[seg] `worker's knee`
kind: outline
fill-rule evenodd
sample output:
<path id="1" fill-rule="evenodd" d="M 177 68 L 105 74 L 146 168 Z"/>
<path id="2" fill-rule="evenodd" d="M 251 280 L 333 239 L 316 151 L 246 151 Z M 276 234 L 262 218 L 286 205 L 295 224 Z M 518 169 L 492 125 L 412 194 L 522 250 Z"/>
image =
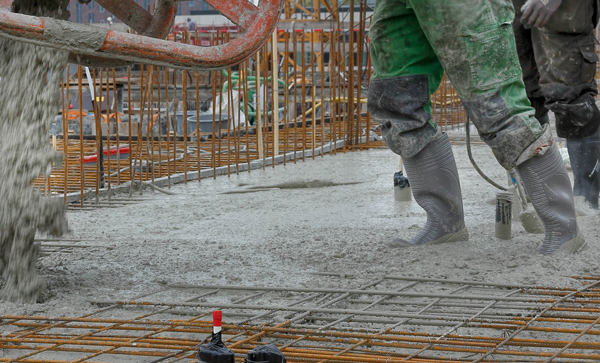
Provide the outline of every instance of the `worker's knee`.
<path id="1" fill-rule="evenodd" d="M 540 75 L 540 84 L 544 93 L 552 92 L 558 83 L 559 84 L 575 88 L 584 87 L 593 83 L 596 75 L 596 66 L 599 59 L 595 50 L 596 44 L 596 40 L 593 32 L 578 34 L 571 34 L 542 31 L 533 32 L 533 42 L 535 50 L 535 57 L 538 67 Z"/>
<path id="2" fill-rule="evenodd" d="M 404 157 L 412 157 L 424 148 L 437 134 L 437 125 L 431 121 L 431 114 L 429 110 L 429 84 L 427 75 L 415 75 L 394 78 L 378 79 L 372 79 L 369 88 L 368 109 L 374 120 L 381 124 L 382 136 L 392 151 Z"/>
<path id="3" fill-rule="evenodd" d="M 565 102 L 553 102 L 548 104 L 548 108 L 554 112 L 556 116 L 556 126 L 558 136 L 566 138 L 581 138 L 590 136 L 596 132 L 600 126 L 600 112 L 594 98 L 591 94 L 587 93 L 569 103 Z"/>
<path id="4" fill-rule="evenodd" d="M 500 95 L 500 91 L 462 101 L 469 116 L 473 121 L 483 141 L 491 147 L 496 158 L 504 168 L 510 169 L 535 155 L 536 151 L 529 148 L 535 144 L 543 145 L 551 143 L 551 135 L 547 126 L 543 128 L 536 119 L 532 108 L 524 108 L 518 112 L 510 108 Z"/>

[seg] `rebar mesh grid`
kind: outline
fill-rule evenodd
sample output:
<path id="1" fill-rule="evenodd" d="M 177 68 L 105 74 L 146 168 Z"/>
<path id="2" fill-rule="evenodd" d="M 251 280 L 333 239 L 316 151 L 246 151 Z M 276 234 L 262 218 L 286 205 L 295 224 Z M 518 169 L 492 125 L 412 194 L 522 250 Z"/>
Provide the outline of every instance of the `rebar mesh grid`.
<path id="1" fill-rule="evenodd" d="M 0 362 L 195 362 L 196 347 L 211 334 L 210 311 L 222 308 L 224 316 L 224 341 L 236 354 L 237 361 L 242 361 L 247 351 L 261 344 L 274 343 L 283 351 L 289 362 L 521 362 L 579 362 L 600 360 L 600 330 L 596 327 L 600 320 L 600 278 L 575 277 L 582 285 L 580 289 L 505 285 L 477 282 L 385 276 L 358 287 L 344 288 L 297 288 L 170 285 L 161 290 L 122 301 L 91 301 L 101 307 L 97 312 L 80 317 L 46 317 L 0 316 Z"/>

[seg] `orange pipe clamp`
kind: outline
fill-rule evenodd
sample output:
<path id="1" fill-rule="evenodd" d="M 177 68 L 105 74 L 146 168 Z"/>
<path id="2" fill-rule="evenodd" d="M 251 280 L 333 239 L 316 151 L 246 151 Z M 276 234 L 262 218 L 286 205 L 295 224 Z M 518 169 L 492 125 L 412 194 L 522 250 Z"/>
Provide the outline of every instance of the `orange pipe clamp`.
<path id="1" fill-rule="evenodd" d="M 259 0 L 258 7 L 246 0 L 204 0 L 240 28 L 240 35 L 226 44 L 209 47 L 204 47 L 162 40 L 170 30 L 175 17 L 178 0 L 159 0 L 156 5 L 154 15 L 151 15 L 133 0 L 96 0 L 99 4 L 141 35 L 126 33 L 51 18 L 30 16 L 11 12 L 9 8 L 13 0 L 0 0 L 0 36 L 37 45 L 50 47 L 71 51 L 71 62 L 90 66 L 113 67 L 125 65 L 129 62 L 141 63 L 193 70 L 207 70 L 223 68 L 238 64 L 253 55 L 270 37 L 278 22 L 284 0 Z"/>

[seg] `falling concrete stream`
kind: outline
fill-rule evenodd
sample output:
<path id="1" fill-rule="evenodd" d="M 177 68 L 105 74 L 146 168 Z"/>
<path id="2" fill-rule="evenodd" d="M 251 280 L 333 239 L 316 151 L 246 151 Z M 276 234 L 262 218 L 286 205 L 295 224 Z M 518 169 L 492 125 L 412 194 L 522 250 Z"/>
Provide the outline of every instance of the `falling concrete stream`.
<path id="1" fill-rule="evenodd" d="M 0 40 L 0 202 L 0 271 L 4 284 L 0 292 L 0 299 L 16 302 L 36 302 L 45 288 L 45 283 L 36 271 L 37 252 L 33 242 L 37 230 L 59 236 L 68 229 L 62 200 L 51 200 L 32 188 L 32 180 L 43 174 L 49 175 L 52 165 L 60 162 L 60 157 L 50 146 L 47 130 L 59 109 L 60 99 L 60 84 L 67 62 L 68 52 L 39 47 L 5 39 Z M 65 18 L 68 0 L 18 0 L 13 3 L 13 11 L 31 15 Z"/>

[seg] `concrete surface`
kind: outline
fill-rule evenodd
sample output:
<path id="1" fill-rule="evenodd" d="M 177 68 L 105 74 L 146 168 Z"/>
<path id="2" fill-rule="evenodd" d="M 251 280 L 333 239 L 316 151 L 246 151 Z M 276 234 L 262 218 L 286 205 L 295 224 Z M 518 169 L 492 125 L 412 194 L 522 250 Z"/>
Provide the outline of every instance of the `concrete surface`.
<path id="1" fill-rule="evenodd" d="M 513 223 L 513 240 L 503 241 L 494 238 L 495 189 L 477 175 L 467 157 L 464 142 L 454 145 L 463 191 L 466 221 L 471 237 L 468 242 L 390 250 L 380 243 L 392 237 L 414 235 L 425 222 L 425 212 L 414 203 L 396 203 L 393 198 L 392 176 L 398 165 L 397 156 L 385 149 L 330 155 L 277 167 L 191 182 L 173 187 L 174 196 L 146 193 L 148 200 L 127 206 L 70 212 L 68 218 L 73 233 L 65 238 L 81 240 L 79 244 L 91 247 L 75 249 L 70 253 L 54 253 L 40 259 L 38 267 L 50 286 L 43 303 L 30 305 L 0 304 L 0 314 L 79 315 L 98 309 L 86 301 L 90 299 L 126 299 L 171 283 L 257 285 L 286 287 L 319 286 L 330 283 L 314 272 L 341 273 L 356 281 L 368 281 L 371 276 L 386 274 L 554 286 L 580 286 L 568 277 L 574 275 L 598 275 L 599 246 L 598 233 L 600 229 L 597 215 L 579 218 L 590 247 L 582 254 L 563 257 L 545 257 L 536 253 L 543 235 L 528 235 L 518 223 Z M 488 147 L 479 143 L 473 147 L 476 160 L 487 174 L 500 183 L 505 184 L 506 174 L 495 161 Z M 272 187 L 283 183 L 282 189 Z"/>

